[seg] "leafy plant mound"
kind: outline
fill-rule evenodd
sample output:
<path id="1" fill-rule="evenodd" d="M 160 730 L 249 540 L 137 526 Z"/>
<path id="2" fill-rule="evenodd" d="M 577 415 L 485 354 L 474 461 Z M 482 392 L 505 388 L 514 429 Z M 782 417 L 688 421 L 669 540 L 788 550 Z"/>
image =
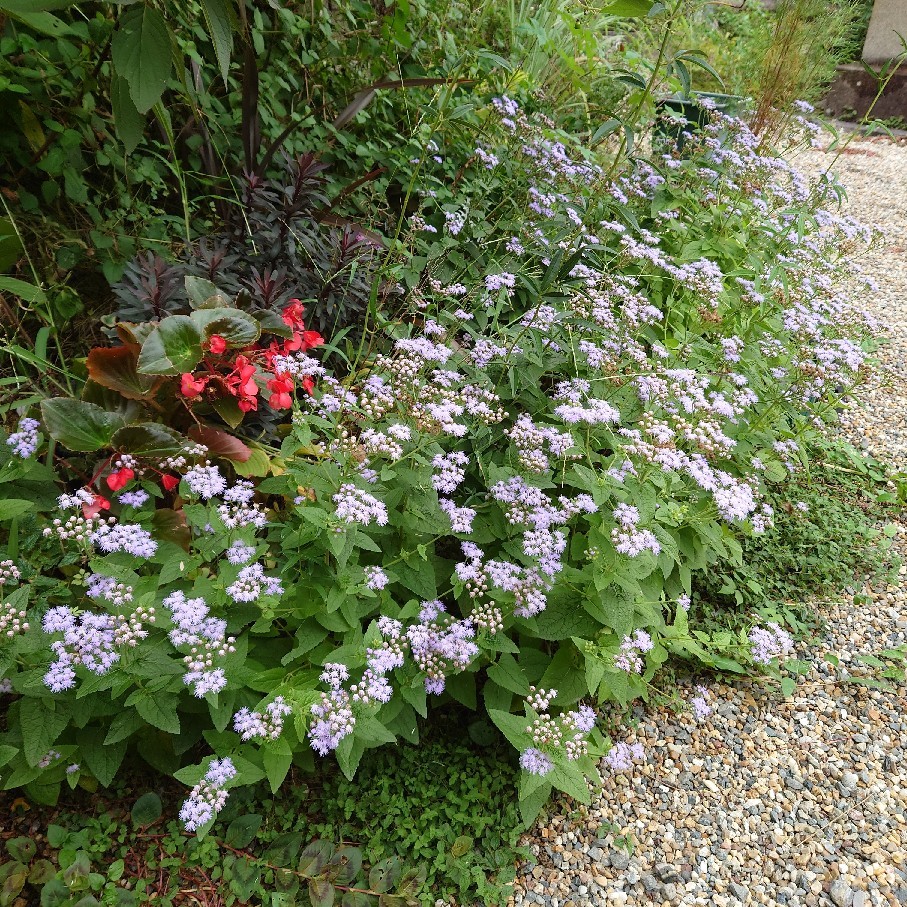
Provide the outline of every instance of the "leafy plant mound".
<path id="1" fill-rule="evenodd" d="M 421 724 L 456 702 L 498 729 L 518 753 L 521 818 L 531 820 L 555 789 L 586 802 L 603 755 L 609 770 L 627 770 L 642 754 L 597 729 L 595 704 L 645 698 L 660 667 L 672 657 L 710 668 L 780 677 L 792 642 L 783 627 L 751 613 L 733 631 L 710 633 L 688 615 L 694 575 L 720 560 L 739 561 L 742 537 L 767 531 L 776 516 L 766 490 L 806 465 L 806 444 L 860 374 L 870 330 L 837 289 L 848 254 L 872 238 L 867 230 L 820 207 L 835 194 L 827 182 L 813 187 L 780 158 L 767 156 L 742 121 L 716 114 L 692 141 L 608 177 L 592 150 L 504 94 L 478 111 L 485 127 L 458 183 L 443 185 L 447 164 L 440 152 L 423 161 L 427 186 L 381 276 L 397 289 L 396 312 L 375 310 L 348 362 L 317 359 L 292 302 L 276 317 L 291 329 L 225 375 L 216 358 L 259 343 L 254 312 L 215 330 L 216 309 L 205 305 L 126 332 L 140 374 L 180 382 L 185 423 L 165 429 L 123 393 L 43 401 L 42 424 L 25 417 L 5 444 L 10 460 L 0 476 L 14 515 L 2 577 L 6 635 L 0 654 L 10 724 L 0 737 L 3 784 L 53 802 L 63 781 L 110 784 L 129 750 L 190 788 L 179 813 L 188 831 L 208 832 L 234 789 L 266 781 L 275 794 L 291 772 L 332 753 L 348 778 L 382 745 L 419 739 Z M 202 391 L 234 379 L 247 405 L 264 383 L 278 408 L 293 409 L 278 446 L 261 443 L 245 460 L 226 449 L 192 405 L 217 407 Z M 56 441 L 46 464 L 35 460 L 45 430 Z"/>

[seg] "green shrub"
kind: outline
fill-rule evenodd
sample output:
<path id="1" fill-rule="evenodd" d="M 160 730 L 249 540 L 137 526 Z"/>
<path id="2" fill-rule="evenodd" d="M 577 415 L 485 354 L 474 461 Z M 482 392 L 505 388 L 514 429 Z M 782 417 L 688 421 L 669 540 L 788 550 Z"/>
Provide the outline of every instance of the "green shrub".
<path id="1" fill-rule="evenodd" d="M 13 457 L 0 475 L 8 555 L 3 584 L 10 637 L 0 652 L 10 702 L 0 755 L 3 784 L 52 803 L 64 779 L 109 785 L 129 751 L 193 788 L 180 813 L 189 830 L 208 830 L 232 788 L 266 781 L 276 793 L 294 765 L 306 770 L 332 750 L 349 778 L 375 746 L 418 739 L 423 720 L 454 703 L 476 711 L 519 751 L 521 816 L 530 820 L 555 788 L 585 802 L 600 754 L 618 769 L 634 756 L 595 730 L 592 704 L 646 697 L 658 668 L 673 656 L 701 667 L 779 675 L 791 641 L 780 626 L 753 627 L 754 615 L 730 632 L 707 633 L 686 616 L 694 575 L 720 560 L 740 560 L 740 538 L 772 525 L 765 488 L 804 463 L 803 447 L 858 376 L 866 327 L 835 290 L 849 252 L 870 238 L 858 225 L 820 209 L 832 188 L 810 186 L 784 162 L 755 152 L 756 139 L 740 121 L 720 116 L 680 156 L 672 151 L 608 180 L 591 152 L 536 113 L 500 96 L 479 114 L 484 128 L 468 162 L 444 157 L 444 131 L 418 171 L 426 192 L 393 244 L 382 277 L 397 286 L 394 306 L 370 306 L 360 342 L 323 364 L 301 351 L 278 347 L 267 364 L 295 394 L 292 422 L 278 427 L 280 443 L 237 452 L 226 433 L 138 430 L 140 408 L 129 393 L 43 401 L 43 427 L 56 441 L 44 465 L 30 457 L 40 447 L 39 425 L 24 421 L 4 446 Z M 199 346 L 183 317 L 155 353 L 193 394 Z M 244 381 L 271 381 L 257 364 Z"/>

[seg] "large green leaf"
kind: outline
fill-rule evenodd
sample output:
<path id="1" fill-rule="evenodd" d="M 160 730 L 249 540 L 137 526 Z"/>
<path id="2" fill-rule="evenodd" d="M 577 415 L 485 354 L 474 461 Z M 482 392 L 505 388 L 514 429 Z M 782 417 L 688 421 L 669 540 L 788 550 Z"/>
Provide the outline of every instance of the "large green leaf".
<path id="1" fill-rule="evenodd" d="M 4 10 L 15 14 L 29 14 L 39 12 L 64 9 L 74 5 L 74 0 L 0 0 L 0 10 Z"/>
<path id="2" fill-rule="evenodd" d="M 41 408 L 44 427 L 51 436 L 70 450 L 85 452 L 95 451 L 108 446 L 114 433 L 126 424 L 126 419 L 121 414 L 107 411 L 98 406 L 84 401 L 61 397 L 42 401 Z"/>
<path id="3" fill-rule="evenodd" d="M 138 456 L 159 459 L 175 455 L 189 446 L 189 439 L 172 429 L 157 423 L 139 423 L 126 426 L 116 432 L 111 440 L 111 447 Z"/>
<path id="4" fill-rule="evenodd" d="M 35 505 L 33 501 L 22 499 L 0 499 L 0 522 L 14 519 L 19 516 L 34 509 Z"/>
<path id="5" fill-rule="evenodd" d="M 192 312 L 189 317 L 199 328 L 206 340 L 217 334 L 224 338 L 231 347 L 240 348 L 247 346 L 255 342 L 260 337 L 261 327 L 256 320 L 239 309 L 231 308 L 212 309 L 208 308 L 201 308 Z"/>
<path id="6" fill-rule="evenodd" d="M 160 100 L 171 72 L 171 33 L 161 14 L 151 6 L 141 5 L 124 13 L 120 18 L 119 27 L 112 41 L 111 50 L 114 67 L 117 74 L 125 79 L 129 87 L 129 94 L 138 112 L 144 114 Z"/>
<path id="7" fill-rule="evenodd" d="M 89 728 L 81 732 L 79 736 L 79 750 L 88 768 L 100 784 L 106 788 L 113 780 L 124 758 L 127 748 L 127 740 L 122 740 L 113 745 L 105 743 L 97 728 Z"/>
<path id="8" fill-rule="evenodd" d="M 164 318 L 144 342 L 139 356 L 137 370 L 140 374 L 161 375 L 178 375 L 192 370 L 202 357 L 202 336 L 198 326 L 188 315 L 175 315 Z"/>
<path id="9" fill-rule="evenodd" d="M 184 283 L 190 302 L 190 306 L 194 309 L 203 307 L 208 300 L 214 298 L 223 298 L 215 284 L 208 280 L 190 275 L 185 278 Z"/>

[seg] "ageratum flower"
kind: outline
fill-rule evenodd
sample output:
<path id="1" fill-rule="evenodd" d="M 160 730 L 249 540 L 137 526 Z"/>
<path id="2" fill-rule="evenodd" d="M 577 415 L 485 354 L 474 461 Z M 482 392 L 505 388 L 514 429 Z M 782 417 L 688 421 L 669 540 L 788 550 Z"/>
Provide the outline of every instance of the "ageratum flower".
<path id="1" fill-rule="evenodd" d="M 24 417 L 19 422 L 17 430 L 7 438 L 6 443 L 11 449 L 13 454 L 19 458 L 26 459 L 34 455 L 37 450 L 39 441 L 38 432 L 40 423 L 35 419 Z"/>

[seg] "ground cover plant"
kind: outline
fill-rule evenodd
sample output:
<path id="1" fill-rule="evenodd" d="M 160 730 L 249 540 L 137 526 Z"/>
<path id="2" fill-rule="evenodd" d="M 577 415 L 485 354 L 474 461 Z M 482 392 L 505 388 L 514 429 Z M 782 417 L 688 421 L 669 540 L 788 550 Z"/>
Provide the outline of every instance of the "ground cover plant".
<path id="1" fill-rule="evenodd" d="M 560 69 L 551 95 L 527 75 L 552 71 L 553 38 L 528 67 L 463 63 L 422 81 L 423 103 L 380 174 L 386 202 L 368 223 L 323 219 L 332 202 L 325 154 L 291 155 L 284 170 L 225 176 L 237 189 L 237 207 L 209 213 L 170 259 L 143 256 L 112 277 L 117 300 L 78 353 L 70 355 L 51 317 L 28 350 L 18 344 L 0 456 L 0 702 L 0 782 L 37 803 L 54 804 L 67 786 L 92 791 L 122 782 L 140 764 L 185 786 L 181 806 L 166 806 L 199 841 L 250 814 L 270 798 L 276 812 L 307 775 L 334 792 L 315 819 L 292 829 L 300 844 L 319 836 L 337 846 L 367 825 L 366 863 L 400 857 L 425 863 L 429 890 L 489 900 L 507 879 L 517 823 L 515 807 L 463 824 L 466 813 L 513 782 L 522 823 L 531 822 L 555 790 L 585 802 L 601 771 L 627 771 L 646 754 L 597 726 L 596 707 L 650 698 L 669 671 L 762 674 L 790 690 L 791 612 L 764 607 L 799 587 L 772 583 L 770 531 L 794 560 L 816 543 L 817 524 L 796 522 L 800 502 L 863 540 L 875 539 L 866 524 L 846 520 L 839 498 L 807 495 L 815 456 L 832 462 L 821 441 L 841 398 L 859 383 L 873 332 L 849 301 L 850 261 L 874 236 L 836 212 L 837 188 L 825 178 L 811 184 L 738 119 L 701 106 L 702 128 L 648 140 L 655 85 L 681 83 L 700 59 L 683 51 L 660 57 L 651 69 L 590 93 L 586 111 L 556 107 L 586 64 Z M 318 904 L 358 878 L 316 845 L 300 886 Z M 810 554 L 800 575 L 832 586 L 848 578 L 827 545 Z M 39 311 L 52 300 L 36 282 L 2 278 Z M 429 753 L 464 782 L 445 800 Z M 432 733 L 451 719 L 465 730 L 457 748 Z M 616 105 L 612 121 L 590 122 L 597 103 Z M 40 374 L 26 390 L 22 362 Z M 401 764 L 412 787 L 399 796 Z M 236 898 L 260 898 L 246 883 Z M 510 758 L 505 772 L 482 766 Z"/>
<path id="2" fill-rule="evenodd" d="M 699 578 L 703 598 L 739 607 L 801 605 L 806 598 L 819 600 L 830 597 L 855 582 L 886 580 L 900 563 L 890 550 L 892 526 L 889 521 L 903 508 L 903 495 L 889 477 L 884 465 L 865 457 L 844 442 L 819 439 L 810 459 L 809 467 L 778 488 L 768 490 L 776 521 L 775 531 L 760 538 L 747 538 L 742 543 L 742 565 L 722 567 L 719 563 Z"/>

